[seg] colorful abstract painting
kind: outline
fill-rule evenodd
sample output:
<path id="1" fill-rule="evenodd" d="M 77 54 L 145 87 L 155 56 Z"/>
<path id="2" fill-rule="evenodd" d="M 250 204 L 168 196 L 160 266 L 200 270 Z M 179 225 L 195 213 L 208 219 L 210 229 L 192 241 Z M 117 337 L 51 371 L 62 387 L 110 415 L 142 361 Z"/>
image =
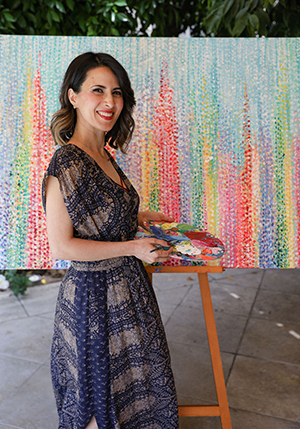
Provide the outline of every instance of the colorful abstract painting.
<path id="1" fill-rule="evenodd" d="M 226 252 L 219 262 L 225 267 L 294 268 L 300 265 L 300 39 L 224 39 L 202 38 L 197 39 L 163 38 L 97 38 L 26 36 L 0 36 L 0 268 L 37 268 L 66 267 L 69 262 L 52 260 L 46 235 L 45 219 L 41 204 L 41 183 L 44 171 L 55 149 L 48 129 L 51 117 L 58 107 L 58 96 L 63 75 L 70 61 L 77 55 L 86 51 L 107 52 L 116 57 L 128 71 L 136 94 L 137 104 L 135 112 L 136 130 L 127 157 L 116 152 L 115 156 L 139 192 L 143 209 L 159 210 L 174 217 L 175 221 L 189 224 L 212 233 L 225 244 Z"/>

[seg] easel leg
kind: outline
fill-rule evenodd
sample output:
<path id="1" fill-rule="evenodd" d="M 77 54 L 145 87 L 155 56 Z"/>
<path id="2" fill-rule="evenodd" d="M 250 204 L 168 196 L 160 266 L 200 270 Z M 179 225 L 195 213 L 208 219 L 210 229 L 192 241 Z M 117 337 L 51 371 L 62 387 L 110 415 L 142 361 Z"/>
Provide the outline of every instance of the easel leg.
<path id="1" fill-rule="evenodd" d="M 217 333 L 215 322 L 213 306 L 212 305 L 210 290 L 207 273 L 198 273 L 199 282 L 201 293 L 205 320 L 211 357 L 212 366 L 214 377 L 218 401 L 220 412 L 220 416 L 223 429 L 232 429 L 227 396 L 222 364 Z"/>

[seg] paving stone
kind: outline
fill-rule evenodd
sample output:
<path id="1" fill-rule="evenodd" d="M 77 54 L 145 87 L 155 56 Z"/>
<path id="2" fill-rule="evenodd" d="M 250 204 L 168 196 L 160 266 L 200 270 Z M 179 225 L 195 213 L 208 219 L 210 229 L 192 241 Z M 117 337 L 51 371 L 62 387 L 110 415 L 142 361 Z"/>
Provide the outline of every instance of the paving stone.
<path id="1" fill-rule="evenodd" d="M 264 274 L 264 270 L 247 270 L 241 269 L 236 272 L 232 273 L 231 270 L 227 270 L 218 277 L 214 277 L 214 281 L 215 280 L 221 283 L 232 285 L 236 285 L 246 287 L 256 288 L 257 289 L 261 282 Z"/>
<path id="2" fill-rule="evenodd" d="M 187 276 L 185 275 L 181 276 L 182 282 L 171 282 L 164 274 L 160 274 L 155 276 L 160 279 L 160 275 L 164 281 L 162 284 L 155 285 L 159 282 L 154 282 L 154 288 L 157 300 L 159 305 L 160 311 L 164 325 L 167 324 L 174 311 L 181 303 L 183 299 L 189 290 L 192 286 L 192 282 L 186 281 Z"/>
<path id="3" fill-rule="evenodd" d="M 280 419 L 276 419 L 272 417 L 240 410 L 230 410 L 231 417 L 233 429 L 270 429 L 300 429 L 300 423 L 296 423 L 285 420 Z"/>
<path id="4" fill-rule="evenodd" d="M 299 324 L 300 326 L 300 314 L 299 310 L 300 306 L 300 295 L 290 293 L 280 292 L 268 290 L 260 290 L 257 297 L 253 311 L 253 316 L 270 320 L 274 320 L 278 323 L 283 323 L 287 322 Z"/>
<path id="5" fill-rule="evenodd" d="M 191 273 L 153 273 L 153 283 L 154 287 L 161 291 L 166 290 L 172 290 L 177 287 L 181 287 L 185 285 L 187 286 L 191 285 L 196 282 L 198 282 L 198 278 L 197 274 Z"/>
<path id="6" fill-rule="evenodd" d="M 240 276 L 241 274 L 252 273 L 257 273 L 261 271 L 261 269 L 257 269 L 247 268 L 248 269 L 242 268 L 224 268 L 224 269 L 223 273 L 209 273 L 209 276 L 216 277 L 220 278 L 219 277 L 228 275 L 229 274 L 231 276 Z"/>
<path id="7" fill-rule="evenodd" d="M 216 427 L 214 425 L 213 427 L 214 420 L 218 419 L 217 418 L 205 417 L 180 417 L 179 420 L 179 429 L 212 429 Z"/>
<path id="8" fill-rule="evenodd" d="M 220 418 L 215 418 L 213 422 L 212 427 L 211 429 L 222 429 L 222 426 Z M 232 429 L 236 429 L 238 428 L 234 428 Z M 242 429 L 241 427 L 240 429 Z"/>
<path id="9" fill-rule="evenodd" d="M 0 355 L 0 381 L 1 379 L 0 388 L 0 404 L 5 400 L 23 384 L 27 379 L 31 377 L 34 373 L 40 366 L 40 364 L 33 362 L 28 361 Z"/>
<path id="10" fill-rule="evenodd" d="M 6 425 L 2 425 L 0 422 L 0 429 L 24 429 L 18 426 Z"/>
<path id="11" fill-rule="evenodd" d="M 2 323 L 0 334 L 1 354 L 8 356 L 16 357 L 39 363 L 43 363 L 49 356 L 50 352 L 50 346 L 53 333 L 53 320 L 39 317 L 28 317 L 23 319 L 18 319 Z"/>
<path id="12" fill-rule="evenodd" d="M 7 320 L 11 320 L 19 318 L 23 318 L 27 316 L 26 312 L 19 301 L 14 295 L 11 290 L 6 290 L 8 291 L 0 292 L 0 322 L 6 321 Z"/>
<path id="13" fill-rule="evenodd" d="M 188 345 L 206 347 L 208 346 L 204 319 L 202 307 L 198 308 L 188 307 L 183 307 L 181 306 L 176 308 L 171 317 L 166 327 L 166 332 L 168 341 L 182 342 L 180 344 Z"/>
<path id="14" fill-rule="evenodd" d="M 20 296 L 20 300 L 24 306 L 27 312 L 30 316 L 46 314 L 52 313 L 52 318 L 54 317 L 55 307 L 60 283 L 52 283 L 46 285 L 40 286 L 36 286 L 28 288 L 24 296 Z"/>
<path id="15" fill-rule="evenodd" d="M 215 312 L 215 317 L 220 349 L 223 352 L 235 353 L 242 338 L 243 332 L 247 321 L 247 317 L 221 312 Z"/>
<path id="16" fill-rule="evenodd" d="M 176 286 L 169 288 L 171 289 L 166 289 L 160 290 L 155 288 L 155 292 L 157 299 L 160 304 L 165 303 L 176 305 L 176 306 L 180 304 L 189 291 L 192 286 L 190 285 L 182 285 L 180 286 Z"/>
<path id="17" fill-rule="evenodd" d="M 54 317 L 54 312 L 52 311 L 48 313 L 43 313 L 38 315 L 38 317 L 43 318 L 49 319 L 53 321 Z"/>
<path id="18" fill-rule="evenodd" d="M 249 357 L 237 356 L 227 387 L 229 400 L 229 404 L 232 408 L 259 413 L 298 423 L 300 422 L 300 410 L 299 406 L 300 388 L 300 366 L 283 363 L 277 363 Z"/>
<path id="19" fill-rule="evenodd" d="M 178 306 L 174 304 L 170 304 L 166 302 L 158 300 L 159 307 L 163 323 L 166 326 L 170 319 L 170 318 L 174 312 L 177 307 Z"/>
<path id="20" fill-rule="evenodd" d="M 257 291 L 253 288 L 246 288 L 238 286 L 225 284 L 220 284 L 219 282 L 209 281 L 213 307 L 216 312 L 223 312 L 247 316 L 250 311 Z M 194 285 L 188 292 L 182 302 L 182 306 L 198 308 L 202 305 L 199 285 Z"/>
<path id="21" fill-rule="evenodd" d="M 264 289 L 270 289 L 274 291 L 279 291 L 289 293 L 300 294 L 300 269 L 273 269 L 268 271 L 267 269 L 264 277 L 262 287 Z"/>
<path id="22" fill-rule="evenodd" d="M 240 269 L 225 269 L 225 271 L 221 273 L 208 273 L 209 279 L 216 280 L 224 280 L 228 279 L 232 281 L 232 278 L 245 276 L 245 275 L 251 279 L 252 278 L 257 277 L 256 283 L 258 281 L 257 286 L 258 286 L 261 279 L 265 270 L 261 269 L 242 269 L 238 268 Z M 241 280 L 240 278 L 239 281 Z"/>
<path id="23" fill-rule="evenodd" d="M 207 347 L 207 338 L 206 329 L 202 307 L 198 309 L 196 308 L 179 306 L 173 313 L 166 326 L 166 332 L 168 341 L 180 342 L 181 344 L 204 347 Z M 246 317 L 222 312 L 215 312 L 215 318 L 219 342 L 221 351 L 232 353 L 236 352 L 238 346 L 241 339 L 244 328 L 247 321 Z"/>
<path id="24" fill-rule="evenodd" d="M 171 355 L 172 367 L 174 374 L 177 393 L 181 402 L 181 398 L 192 398 L 198 401 L 198 403 L 213 404 L 217 404 L 217 399 L 209 351 L 198 347 L 189 346 L 183 347 L 181 344 L 170 342 L 169 345 Z M 226 353 L 222 353 L 221 357 L 224 370 L 225 378 L 227 377 L 233 359 L 233 355 Z"/>
<path id="25" fill-rule="evenodd" d="M 48 366 L 50 369 L 51 364 L 51 360 L 50 355 L 49 357 L 43 364 L 44 366 Z"/>
<path id="26" fill-rule="evenodd" d="M 289 331 L 298 332 L 300 336 L 300 325 L 285 324 L 284 326 L 277 326 L 275 322 L 271 321 L 256 319 L 251 319 L 249 322 L 239 350 L 239 354 L 270 360 L 280 361 L 300 365 L 300 340 L 291 335 Z"/>
<path id="27" fill-rule="evenodd" d="M 58 421 L 54 397 L 52 390 L 50 378 L 50 372 L 48 367 L 41 366 L 39 370 L 22 385 L 19 390 L 0 405 L 0 423 L 7 426 L 11 425 L 19 427 L 23 429 L 54 429 L 58 427 Z"/>

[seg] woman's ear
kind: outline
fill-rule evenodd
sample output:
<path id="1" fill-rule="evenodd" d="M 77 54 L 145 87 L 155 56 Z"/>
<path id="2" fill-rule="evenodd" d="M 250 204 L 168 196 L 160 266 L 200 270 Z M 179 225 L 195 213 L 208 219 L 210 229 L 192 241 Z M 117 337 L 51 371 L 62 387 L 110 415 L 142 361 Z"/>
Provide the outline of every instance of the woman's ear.
<path id="1" fill-rule="evenodd" d="M 71 88 L 69 88 L 68 93 L 68 97 L 70 102 L 73 106 L 74 110 L 76 107 L 76 103 L 77 95 L 75 91 Z"/>

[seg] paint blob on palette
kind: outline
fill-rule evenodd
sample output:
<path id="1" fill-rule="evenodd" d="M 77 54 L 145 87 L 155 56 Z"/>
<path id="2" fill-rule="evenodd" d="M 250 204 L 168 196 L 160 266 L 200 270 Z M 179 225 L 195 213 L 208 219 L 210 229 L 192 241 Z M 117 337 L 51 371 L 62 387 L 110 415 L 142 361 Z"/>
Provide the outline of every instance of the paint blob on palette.
<path id="1" fill-rule="evenodd" d="M 173 247 L 173 251 L 170 256 L 175 259 L 187 261 L 208 261 L 218 259 L 222 257 L 225 251 L 225 246 L 220 240 L 208 232 L 199 229 L 184 223 L 166 223 L 149 221 L 144 223 L 147 231 L 141 228 L 137 231 L 136 238 L 154 237 L 166 241 L 170 246 L 164 249 L 168 249 L 171 245 Z M 161 248 L 159 245 L 157 249 Z"/>

